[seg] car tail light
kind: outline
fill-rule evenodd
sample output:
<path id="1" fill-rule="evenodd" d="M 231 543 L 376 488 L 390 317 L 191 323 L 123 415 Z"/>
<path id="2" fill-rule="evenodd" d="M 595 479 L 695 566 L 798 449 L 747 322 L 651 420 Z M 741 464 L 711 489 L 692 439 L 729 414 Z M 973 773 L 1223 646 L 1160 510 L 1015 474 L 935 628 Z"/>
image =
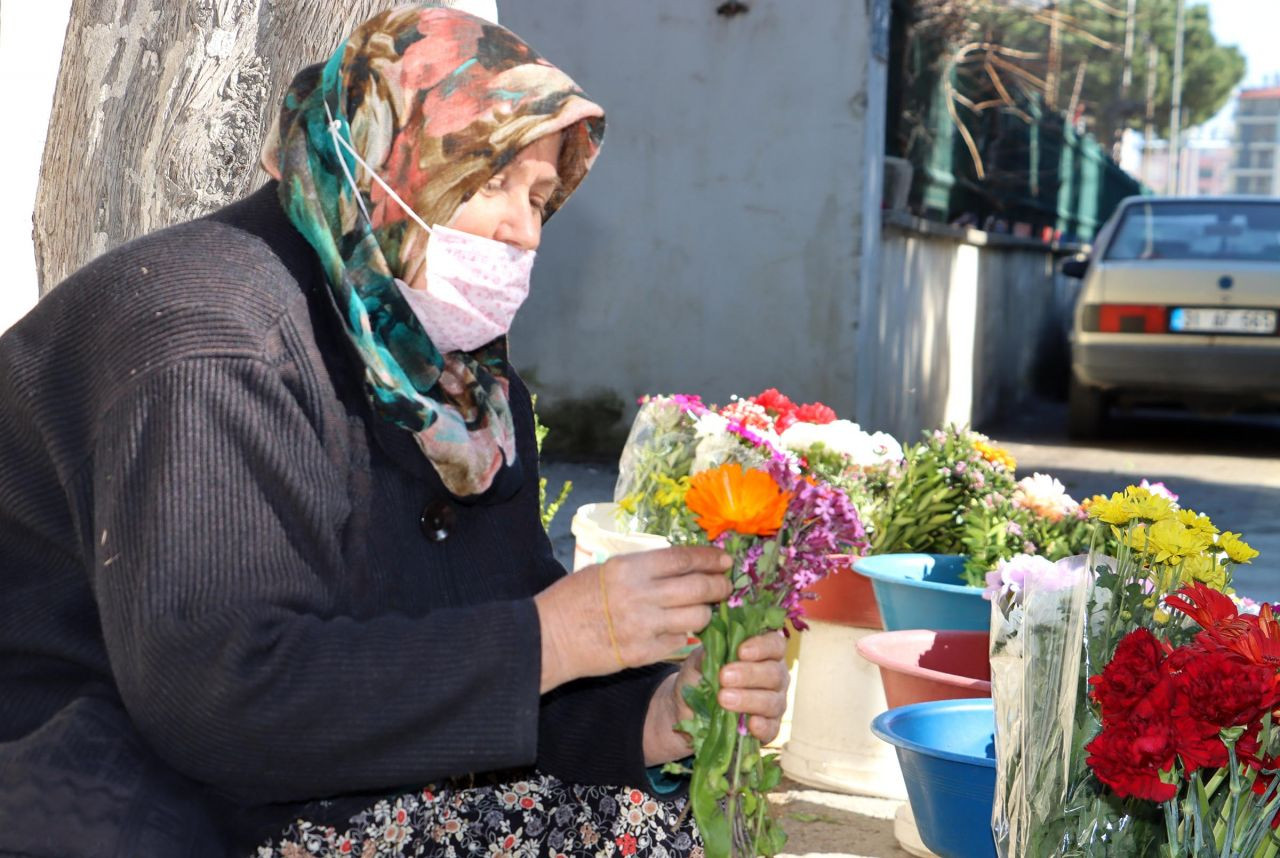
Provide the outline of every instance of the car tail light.
<path id="1" fill-rule="evenodd" d="M 1168 329 L 1168 308 L 1157 305 L 1101 304 L 1086 306 L 1083 311 L 1082 326 L 1084 330 L 1107 333 L 1166 333 Z"/>

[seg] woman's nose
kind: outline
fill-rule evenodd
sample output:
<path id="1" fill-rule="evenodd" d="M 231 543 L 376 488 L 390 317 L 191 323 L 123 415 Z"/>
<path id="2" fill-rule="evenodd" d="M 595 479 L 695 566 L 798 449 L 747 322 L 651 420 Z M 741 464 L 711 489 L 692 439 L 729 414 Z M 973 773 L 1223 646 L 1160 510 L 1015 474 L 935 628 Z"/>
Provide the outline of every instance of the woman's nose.
<path id="1" fill-rule="evenodd" d="M 514 201 L 509 204 L 494 238 L 524 250 L 536 250 L 540 242 L 541 224 L 541 214 L 526 201 Z"/>

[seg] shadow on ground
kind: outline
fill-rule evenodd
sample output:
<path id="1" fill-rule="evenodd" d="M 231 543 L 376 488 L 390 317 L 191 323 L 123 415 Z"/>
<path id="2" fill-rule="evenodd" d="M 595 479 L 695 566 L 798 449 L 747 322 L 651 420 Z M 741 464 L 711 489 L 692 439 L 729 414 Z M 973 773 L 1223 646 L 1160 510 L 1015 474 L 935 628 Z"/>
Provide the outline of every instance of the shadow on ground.
<path id="1" fill-rule="evenodd" d="M 1036 400 L 1011 413 L 984 431 L 1004 441 L 1040 444 L 1048 443 L 1080 448 L 1103 447 L 1116 452 L 1242 456 L 1280 458 L 1280 414 L 1203 415 L 1185 411 L 1161 409 L 1135 409 L 1113 412 L 1103 435 L 1096 439 L 1085 441 L 1069 441 L 1066 435 L 1067 411 L 1065 404 Z"/>

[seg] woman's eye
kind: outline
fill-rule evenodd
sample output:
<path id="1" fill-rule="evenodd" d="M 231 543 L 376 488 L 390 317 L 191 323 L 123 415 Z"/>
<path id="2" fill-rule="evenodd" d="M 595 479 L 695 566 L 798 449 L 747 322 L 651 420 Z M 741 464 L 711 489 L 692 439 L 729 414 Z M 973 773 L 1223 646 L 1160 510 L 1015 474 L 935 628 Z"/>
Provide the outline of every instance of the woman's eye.
<path id="1" fill-rule="evenodd" d="M 504 183 L 503 179 L 500 177 L 494 177 L 488 181 L 484 187 L 484 191 L 488 193 L 495 193 L 502 190 Z"/>

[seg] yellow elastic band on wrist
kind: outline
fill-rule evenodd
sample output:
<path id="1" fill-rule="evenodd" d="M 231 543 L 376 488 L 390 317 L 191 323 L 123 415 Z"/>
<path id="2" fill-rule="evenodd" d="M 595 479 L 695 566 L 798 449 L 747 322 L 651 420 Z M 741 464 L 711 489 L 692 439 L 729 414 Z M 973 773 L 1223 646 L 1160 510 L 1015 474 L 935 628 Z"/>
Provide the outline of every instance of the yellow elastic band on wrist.
<path id="1" fill-rule="evenodd" d="M 626 666 L 622 658 L 616 638 L 615 631 L 609 608 L 603 563 L 598 568 L 598 576 L 607 630 L 614 655 L 620 669 L 625 669 Z"/>

